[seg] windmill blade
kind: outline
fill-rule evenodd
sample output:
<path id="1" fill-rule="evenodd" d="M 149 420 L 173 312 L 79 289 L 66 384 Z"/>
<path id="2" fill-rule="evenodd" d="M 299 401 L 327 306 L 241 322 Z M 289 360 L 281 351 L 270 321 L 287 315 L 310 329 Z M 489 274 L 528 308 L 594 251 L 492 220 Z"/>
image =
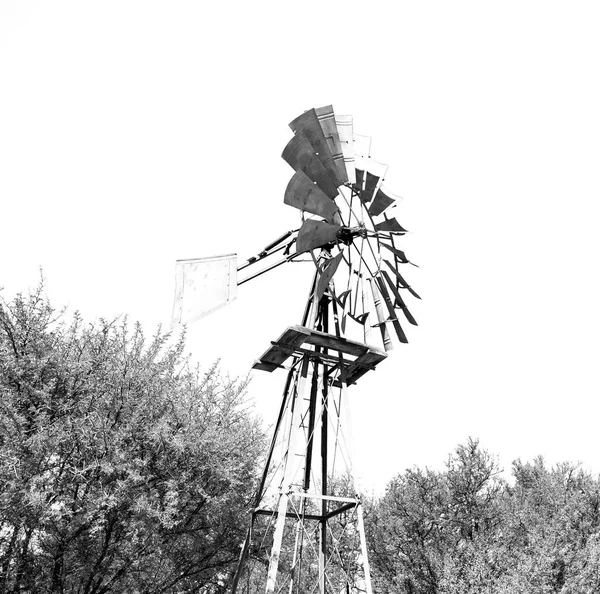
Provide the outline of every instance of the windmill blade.
<path id="1" fill-rule="evenodd" d="M 296 253 L 298 254 L 321 247 L 330 243 L 336 242 L 338 233 L 343 227 L 340 225 L 330 224 L 326 222 L 313 219 L 307 219 L 300 229 L 296 241 Z"/>
<path id="2" fill-rule="evenodd" d="M 353 132 L 353 117 L 350 115 L 336 115 L 335 119 L 339 134 L 347 178 L 350 183 L 354 184 L 356 180 L 355 175 L 355 162 L 354 155 Z"/>
<path id="3" fill-rule="evenodd" d="M 338 296 L 337 296 L 333 287 L 332 286 L 330 290 L 334 303 L 335 315 L 338 315 L 335 305 L 336 304 L 340 307 L 341 313 L 341 325 L 342 333 L 345 333 L 348 313 L 346 311 L 346 304 L 348 297 L 351 293 L 350 289 L 344 291 Z"/>
<path id="4" fill-rule="evenodd" d="M 381 277 L 375 277 L 375 281 L 377 284 L 378 289 L 379 289 L 388 309 L 391 319 L 398 338 L 401 343 L 407 343 L 408 341 L 406 336 L 396 316 L 395 309 L 386 287 Z"/>
<path id="5" fill-rule="evenodd" d="M 348 314 L 351 319 L 352 319 L 359 324 L 364 326 L 369 315 L 369 312 L 365 312 L 357 316 L 350 313 Z"/>
<path id="6" fill-rule="evenodd" d="M 369 159 L 367 162 L 365 186 L 361 196 L 362 202 L 367 203 L 372 200 L 375 192 L 387 172 L 388 166 L 385 164 Z"/>
<path id="7" fill-rule="evenodd" d="M 388 284 L 396 300 L 397 305 L 401 308 L 405 316 L 409 322 L 413 325 L 418 326 L 417 322 L 408 309 L 399 292 L 396 286 L 392 281 L 389 275 L 386 271 L 381 271 L 383 276 Z"/>
<path id="8" fill-rule="evenodd" d="M 334 257 L 330 259 L 325 263 L 321 272 L 317 283 L 315 299 L 317 303 L 320 301 L 331 280 L 336 272 L 342 258 L 342 251 Z"/>
<path id="9" fill-rule="evenodd" d="M 344 310 L 348 297 L 351 293 L 350 289 L 343 291 L 339 296 L 334 294 L 336 293 L 334 291 L 332 294 L 334 300 L 335 300 L 342 310 Z"/>
<path id="10" fill-rule="evenodd" d="M 378 190 L 369 208 L 369 213 L 373 216 L 378 216 L 381 214 L 393 204 L 396 202 L 396 199 L 391 197 L 388 193 L 385 192 L 382 185 Z"/>
<path id="11" fill-rule="evenodd" d="M 334 162 L 338 173 L 338 179 L 343 183 L 347 182 L 348 178 L 344 162 L 343 150 L 341 145 L 339 132 L 337 126 L 333 106 L 329 105 L 321 108 L 316 108 L 315 111 L 333 157 Z"/>
<path id="12" fill-rule="evenodd" d="M 390 251 L 403 263 L 409 263 L 409 261 L 406 257 L 404 252 L 393 246 L 382 241 L 380 244 L 381 245 L 386 248 Z"/>
<path id="13" fill-rule="evenodd" d="M 376 187 L 379 182 L 380 178 L 367 171 L 366 174 L 365 187 L 360 197 L 363 203 L 367 203 L 371 201 Z"/>
<path id="14" fill-rule="evenodd" d="M 234 300 L 237 296 L 237 258 L 235 253 L 221 256 L 180 260 L 176 261 L 175 282 L 175 296 L 172 317 L 172 327 L 178 324 L 185 324 L 193 322 Z"/>
<path id="15" fill-rule="evenodd" d="M 337 187 L 342 183 L 338 175 L 337 167 L 334 161 L 333 156 L 318 119 L 316 111 L 314 108 L 295 118 L 289 125 L 294 133 L 301 132 L 306 136 L 313 148 L 317 156 L 325 168 Z"/>
<path id="16" fill-rule="evenodd" d="M 366 284 L 363 276 L 361 279 L 361 292 L 360 298 L 363 312 L 369 312 L 371 309 L 369 305 L 369 297 L 367 293 Z M 363 326 L 363 330 L 364 340 L 365 344 L 371 344 L 371 329 L 370 325 L 366 323 L 366 317 Z M 358 299 L 358 294 L 355 298 Z"/>
<path id="17" fill-rule="evenodd" d="M 331 199 L 334 199 L 338 194 L 335 183 L 331 178 L 316 154 L 311 144 L 303 133 L 297 132 L 292 138 L 286 146 L 282 154 L 282 158 L 296 171 L 303 171 L 309 179 L 316 183 L 319 188 Z"/>
<path id="18" fill-rule="evenodd" d="M 385 351 L 389 351 L 393 349 L 393 345 L 388 331 L 381 301 L 381 297 L 374 279 L 368 278 L 368 282 L 370 286 L 377 318 L 379 323 L 378 326 L 380 330 Z"/>
<path id="19" fill-rule="evenodd" d="M 286 189 L 284 197 L 284 203 L 306 212 L 320 216 L 329 221 L 341 223 L 337 205 L 305 174 L 301 171 L 297 171 L 292 177 Z"/>
<path id="20" fill-rule="evenodd" d="M 352 186 L 354 190 L 360 194 L 362 192 L 364 183 L 364 170 L 356 168 L 355 171 L 355 182 Z"/>
<path id="21" fill-rule="evenodd" d="M 397 220 L 393 217 L 392 217 L 374 225 L 374 228 L 378 231 L 382 231 L 396 233 L 407 233 L 407 230 L 401 227 Z"/>
<path id="22" fill-rule="evenodd" d="M 384 258 L 383 260 L 385 263 L 395 275 L 401 287 L 408 290 L 414 296 L 419 299 L 421 298 L 404 279 L 396 267 L 391 264 L 388 260 Z"/>

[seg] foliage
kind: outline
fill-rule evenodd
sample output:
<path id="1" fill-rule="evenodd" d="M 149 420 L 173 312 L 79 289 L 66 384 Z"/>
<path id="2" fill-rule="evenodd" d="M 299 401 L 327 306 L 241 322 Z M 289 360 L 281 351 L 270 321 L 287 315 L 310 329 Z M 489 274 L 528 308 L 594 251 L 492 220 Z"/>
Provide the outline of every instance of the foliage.
<path id="1" fill-rule="evenodd" d="M 513 592 L 580 594 L 600 591 L 600 482 L 570 463 L 548 468 L 540 458 L 531 463 L 516 461 L 513 465 L 514 485 L 500 479 L 497 462 L 472 439 L 465 445 L 461 445 L 449 459 L 444 472 L 411 469 L 393 479 L 382 498 L 371 502 L 368 525 L 371 562 L 376 591 L 418 594 L 508 594 Z"/>
<path id="2" fill-rule="evenodd" d="M 39 286 L 34 292 L 0 305 L 0 592 L 55 592 L 84 594 L 114 592 L 147 593 L 202 591 L 223 591 L 242 540 L 248 494 L 252 491 L 262 436 L 257 423 L 244 402 L 245 383 L 221 379 L 215 366 L 203 375 L 186 365 L 183 337 L 174 344 L 160 328 L 149 341 L 138 324 L 130 328 L 126 320 L 86 325 L 78 314 L 70 321 L 52 309 Z"/>

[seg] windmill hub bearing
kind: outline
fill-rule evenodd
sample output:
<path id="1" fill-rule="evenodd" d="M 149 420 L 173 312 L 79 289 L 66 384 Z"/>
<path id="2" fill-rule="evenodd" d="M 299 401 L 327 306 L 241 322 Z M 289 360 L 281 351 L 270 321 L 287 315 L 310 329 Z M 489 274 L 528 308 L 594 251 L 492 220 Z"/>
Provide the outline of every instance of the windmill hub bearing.
<path id="1" fill-rule="evenodd" d="M 355 237 L 366 237 L 366 228 L 364 224 L 361 224 L 355 227 L 343 227 L 338 231 L 337 236 L 338 240 L 346 245 L 350 245 Z"/>

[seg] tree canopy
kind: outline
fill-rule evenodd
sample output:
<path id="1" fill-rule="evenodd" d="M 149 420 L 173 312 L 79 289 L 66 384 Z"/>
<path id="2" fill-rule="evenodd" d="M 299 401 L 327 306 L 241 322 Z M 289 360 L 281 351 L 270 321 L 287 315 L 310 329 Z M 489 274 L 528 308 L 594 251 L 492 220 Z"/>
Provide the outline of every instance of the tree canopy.
<path id="1" fill-rule="evenodd" d="M 407 594 L 509 594 L 524 592 L 531 594 L 592 594 L 600 591 L 600 481 L 572 464 L 564 463 L 549 468 L 540 457 L 532 463 L 514 462 L 512 469 L 514 483 L 502 479 L 497 461 L 474 440 L 469 440 L 450 456 L 444 471 L 409 469 L 392 480 L 381 498 L 371 501 L 368 521 L 371 562 L 376 591 Z"/>
<path id="2" fill-rule="evenodd" d="M 71 319 L 53 310 L 40 285 L 34 292 L 0 304 L 0 592 L 53 592 L 87 594 L 113 592 L 150 593 L 195 591 L 216 592 L 224 590 L 245 529 L 246 509 L 263 440 L 259 424 L 245 401 L 245 382 L 222 379 L 215 365 L 204 374 L 189 366 L 184 354 L 184 337 L 176 341 L 159 329 L 149 340 L 137 324 L 130 326 L 126 319 L 86 324 L 77 313 Z"/>

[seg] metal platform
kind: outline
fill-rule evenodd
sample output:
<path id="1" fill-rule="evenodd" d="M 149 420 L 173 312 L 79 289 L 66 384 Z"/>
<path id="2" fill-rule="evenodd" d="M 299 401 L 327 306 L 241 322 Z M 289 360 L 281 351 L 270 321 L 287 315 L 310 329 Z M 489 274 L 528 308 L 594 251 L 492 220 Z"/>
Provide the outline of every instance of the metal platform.
<path id="1" fill-rule="evenodd" d="M 328 368 L 328 374 L 333 373 L 336 369 L 340 370 L 333 386 L 339 386 L 343 377 L 347 385 L 353 384 L 368 371 L 372 369 L 387 356 L 385 352 L 374 347 L 337 336 L 325 333 L 298 325 L 288 327 L 278 340 L 272 342 L 270 347 L 253 366 L 253 368 L 270 372 L 282 367 L 286 360 L 291 357 L 301 357 L 306 355 L 313 360 L 317 360 Z"/>

